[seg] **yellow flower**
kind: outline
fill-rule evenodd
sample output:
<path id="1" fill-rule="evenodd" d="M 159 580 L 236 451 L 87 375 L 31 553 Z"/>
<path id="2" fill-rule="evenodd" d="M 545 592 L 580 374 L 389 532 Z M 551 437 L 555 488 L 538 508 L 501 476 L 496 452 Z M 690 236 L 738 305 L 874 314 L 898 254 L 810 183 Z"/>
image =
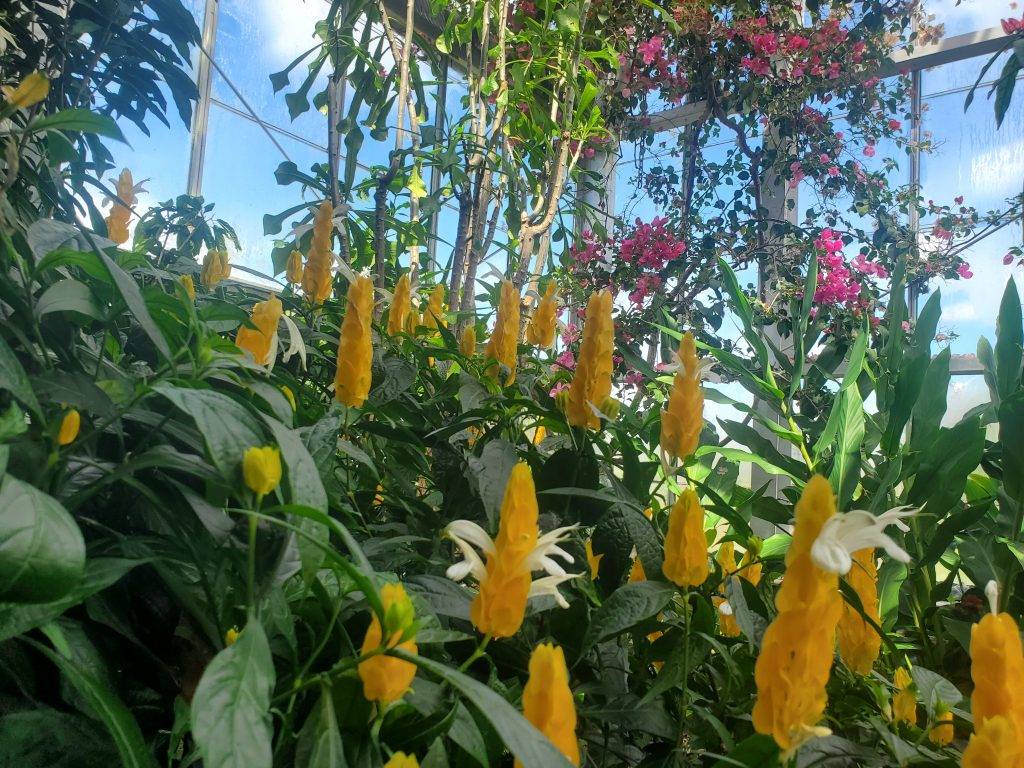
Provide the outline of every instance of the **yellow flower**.
<path id="1" fill-rule="evenodd" d="M 646 575 L 643 567 L 642 562 L 638 556 L 634 556 L 630 570 L 627 579 L 627 583 L 646 581 Z"/>
<path id="2" fill-rule="evenodd" d="M 384 766 L 384 768 L 419 768 L 419 764 L 415 756 L 407 754 L 403 752 L 395 752 Z"/>
<path id="3" fill-rule="evenodd" d="M 447 327 L 447 320 L 444 303 L 445 297 L 445 288 L 443 283 L 439 283 L 434 286 L 429 295 L 427 309 L 423 317 L 423 325 L 429 329 L 434 330 L 440 327 Z"/>
<path id="4" fill-rule="evenodd" d="M 358 276 L 351 284 L 348 293 L 348 303 L 340 331 L 335 382 L 335 398 L 349 407 L 359 407 L 363 405 L 369 392 L 371 381 L 371 368 L 373 352 L 371 330 L 374 287 L 368 276 Z"/>
<path id="5" fill-rule="evenodd" d="M 843 610 L 838 629 L 840 656 L 850 669 L 860 675 L 869 675 L 880 651 L 881 638 L 874 628 L 864 620 L 858 612 L 844 601 Z M 866 548 L 853 553 L 853 566 L 846 577 L 847 582 L 859 597 L 865 614 L 876 623 L 880 621 L 878 604 L 877 573 L 874 548 Z"/>
<path id="6" fill-rule="evenodd" d="M 543 642 L 532 651 L 529 663 L 529 677 L 522 694 L 524 717 L 549 739 L 574 767 L 579 765 L 580 757 L 576 732 L 577 718 L 573 696 L 569 683 L 569 677 L 562 648 Z M 522 764 L 516 759 L 515 768 L 521 768 Z"/>
<path id="7" fill-rule="evenodd" d="M 940 701 L 936 704 L 935 722 L 928 733 L 928 739 L 934 744 L 938 746 L 946 746 L 953 742 L 954 734 L 953 716 L 949 708 L 945 703 Z"/>
<path id="8" fill-rule="evenodd" d="M 545 426 L 539 424 L 535 429 L 532 441 L 533 445 L 539 445 L 543 442 L 547 435 L 547 431 Z"/>
<path id="9" fill-rule="evenodd" d="M 976 729 L 990 719 L 1000 717 L 1007 719 L 1016 737 L 1019 754 L 1024 754 L 1024 689 L 1020 686 L 1024 676 L 1024 653 L 1017 624 L 1009 614 L 998 612 L 998 588 L 995 582 L 990 582 L 985 590 L 990 602 L 991 611 L 972 627 L 970 649 L 972 678 L 975 685 L 971 701 L 971 708 Z"/>
<path id="10" fill-rule="evenodd" d="M 26 76 L 16 88 L 5 86 L 2 90 L 5 98 L 10 105 L 15 108 L 27 108 L 33 106 L 46 98 L 50 88 L 50 83 L 46 75 L 39 71 L 35 71 Z"/>
<path id="11" fill-rule="evenodd" d="M 452 539 L 463 555 L 463 560 L 449 567 L 446 575 L 457 582 L 472 575 L 479 585 L 479 591 L 471 606 L 471 618 L 475 627 L 482 633 L 498 638 L 513 636 L 521 626 L 529 597 L 551 594 L 564 609 L 569 604 L 557 589 L 559 584 L 580 575 L 567 573 L 552 557 L 558 556 L 570 563 L 574 560 L 559 545 L 576 526 L 559 528 L 541 536 L 538 529 L 538 508 L 533 478 L 528 464 L 521 462 L 513 468 L 506 486 L 500 514 L 498 535 L 494 540 L 476 523 L 466 520 L 455 520 L 445 528 L 445 535 Z M 544 570 L 549 575 L 534 581 L 532 572 Z M 486 555 L 486 566 L 477 553 L 474 546 Z"/>
<path id="12" fill-rule="evenodd" d="M 719 631 L 725 637 L 738 637 L 740 634 L 740 629 L 731 606 L 729 602 L 723 597 L 714 596 L 712 599 L 713 604 L 717 609 L 719 621 Z"/>
<path id="13" fill-rule="evenodd" d="M 58 434 L 57 440 L 59 445 L 65 446 L 73 442 L 77 437 L 80 429 L 81 417 L 77 410 L 72 408 L 65 413 L 62 419 Z"/>
<path id="14" fill-rule="evenodd" d="M 109 239 L 119 245 L 128 241 L 129 237 L 128 225 L 131 217 L 131 207 L 136 201 L 135 187 L 130 169 L 125 168 L 120 173 L 116 187 L 118 201 L 114 199 L 111 211 L 106 220 Z"/>
<path id="15" fill-rule="evenodd" d="M 235 627 L 230 627 L 225 634 L 225 645 L 230 646 L 234 644 L 237 640 L 240 634 L 239 630 Z"/>
<path id="16" fill-rule="evenodd" d="M 307 299 L 314 304 L 321 304 L 331 295 L 333 280 L 332 270 L 334 257 L 331 249 L 333 226 L 333 206 L 328 200 L 320 205 L 315 215 L 312 240 L 308 257 L 302 273 L 302 287 Z"/>
<path id="17" fill-rule="evenodd" d="M 414 306 L 410 310 L 406 318 L 405 325 L 405 332 L 411 336 L 415 334 L 422 322 L 422 316 Z"/>
<path id="18" fill-rule="evenodd" d="M 777 615 L 766 631 L 755 667 L 757 697 L 753 711 L 753 724 L 757 732 L 772 736 L 782 749 L 790 753 L 806 741 L 828 731 L 817 727 L 827 703 L 826 687 L 833 658 L 836 629 L 842 609 L 836 574 L 821 568 L 812 560 L 811 549 L 826 522 L 835 515 L 835 501 L 828 480 L 816 474 L 808 482 L 796 507 L 793 537 L 786 558 L 786 571 L 776 598 Z"/>
<path id="19" fill-rule="evenodd" d="M 501 286 L 500 299 L 494 328 L 485 350 L 485 358 L 497 362 L 488 367 L 488 374 L 495 378 L 499 376 L 501 365 L 509 370 L 504 382 L 507 387 L 515 381 L 520 318 L 520 296 L 512 282 L 504 279 Z"/>
<path id="20" fill-rule="evenodd" d="M 558 309 L 558 300 L 555 281 L 552 279 L 548 284 L 544 295 L 540 300 L 527 328 L 526 335 L 527 344 L 535 345 L 544 348 L 549 348 L 554 344 Z"/>
<path id="21" fill-rule="evenodd" d="M 189 275 L 180 275 L 179 281 L 184 288 L 190 300 L 194 302 L 196 297 L 196 292 L 193 278 Z"/>
<path id="22" fill-rule="evenodd" d="M 895 671 L 893 677 L 893 683 L 895 690 L 891 703 L 893 723 L 905 722 L 912 725 L 916 725 L 917 715 L 917 706 L 916 689 L 910 672 L 904 667 L 898 667 Z"/>
<path id="23" fill-rule="evenodd" d="M 739 575 L 753 585 L 757 586 L 760 582 L 762 575 L 762 564 L 759 559 L 763 541 L 757 537 L 751 537 L 747 543 L 747 549 L 740 561 L 739 566 Z"/>
<path id="24" fill-rule="evenodd" d="M 593 549 L 592 539 L 588 539 L 585 544 L 586 555 L 592 580 L 598 577 L 600 562 L 604 555 L 603 553 L 595 553 Z"/>
<path id="25" fill-rule="evenodd" d="M 963 768 L 1019 768 L 1024 762 L 1024 755 L 1017 730 L 1009 718 L 997 715 L 986 719 L 977 725 L 963 754 L 962 761 Z"/>
<path id="26" fill-rule="evenodd" d="M 708 550 L 704 530 L 704 513 L 697 494 L 693 489 L 685 489 L 674 505 L 670 515 L 665 540 L 665 553 L 663 571 L 666 577 L 681 587 L 691 587 L 703 584 L 710 572 L 708 560 Z"/>
<path id="27" fill-rule="evenodd" d="M 465 357 L 471 357 L 475 355 L 477 346 L 476 333 L 475 325 L 467 325 L 463 331 L 459 340 L 459 350 Z"/>
<path id="28" fill-rule="evenodd" d="M 251 447 L 246 450 L 243 459 L 243 475 L 245 483 L 250 490 L 261 496 L 265 495 L 275 490 L 281 481 L 282 469 L 279 449 L 275 446 L 265 446 L 263 447 Z"/>
<path id="29" fill-rule="evenodd" d="M 661 412 L 661 429 L 660 446 L 667 455 L 684 461 L 696 450 L 703 425 L 703 407 L 704 399 L 700 384 L 702 365 L 697 356 L 694 336 L 688 332 L 683 337 L 678 353 L 681 369 L 675 376 L 666 411 Z"/>
<path id="30" fill-rule="evenodd" d="M 734 542 L 730 541 L 724 541 L 719 547 L 718 551 L 715 556 L 715 560 L 720 567 L 723 577 L 727 578 L 738 570 L 735 557 L 735 549 Z"/>
<path id="31" fill-rule="evenodd" d="M 565 410 L 568 423 L 572 426 L 596 429 L 600 428 L 600 418 L 595 410 L 606 411 L 611 392 L 612 357 L 614 342 L 614 327 L 612 319 L 612 297 L 609 291 L 594 292 L 588 301 L 582 339 L 573 380 L 567 392 L 565 403 Z"/>
<path id="32" fill-rule="evenodd" d="M 368 700 L 388 704 L 401 698 L 408 690 L 416 674 L 416 664 L 383 653 L 359 662 L 358 672 L 363 684 L 364 697 Z M 385 615 L 385 626 L 388 632 L 386 647 L 390 649 L 399 648 L 411 654 L 418 654 L 414 636 L 403 639 L 414 625 L 415 615 L 413 606 L 402 584 L 385 584 L 379 592 Z M 379 618 L 374 614 L 360 650 L 364 655 L 381 647 L 384 633 Z"/>
<path id="33" fill-rule="evenodd" d="M 405 330 L 407 321 L 410 312 L 411 294 L 409 273 L 404 273 L 398 280 L 396 284 L 391 305 L 389 310 L 388 323 L 388 333 L 394 335 Z"/>
<path id="34" fill-rule="evenodd" d="M 276 354 L 277 338 L 277 327 L 283 313 L 283 305 L 275 295 L 271 294 L 266 301 L 258 302 L 253 306 L 251 320 L 255 328 L 244 326 L 240 327 L 236 335 L 236 345 L 241 349 L 249 352 L 258 365 L 266 365 L 273 361 Z"/>
<path id="35" fill-rule="evenodd" d="M 293 412 L 297 410 L 297 404 L 294 393 L 292 391 L 288 386 L 282 385 L 280 388 L 282 393 L 284 394 L 289 403 Z"/>
<path id="36" fill-rule="evenodd" d="M 201 282 L 207 288 L 213 288 L 221 281 L 228 278 L 231 272 L 231 267 L 227 251 L 222 249 L 209 249 L 205 255 L 201 272 Z"/>
<path id="37" fill-rule="evenodd" d="M 289 284 L 298 284 L 302 281 L 304 270 L 302 255 L 298 250 L 293 250 L 289 255 L 286 266 L 286 278 Z"/>

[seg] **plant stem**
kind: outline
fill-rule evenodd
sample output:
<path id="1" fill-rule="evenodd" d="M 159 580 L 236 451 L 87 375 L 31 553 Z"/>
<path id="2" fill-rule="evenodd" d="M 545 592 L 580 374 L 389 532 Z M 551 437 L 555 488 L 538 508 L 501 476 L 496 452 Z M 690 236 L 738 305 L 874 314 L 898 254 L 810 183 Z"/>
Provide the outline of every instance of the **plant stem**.
<path id="1" fill-rule="evenodd" d="M 248 602 L 251 613 L 255 614 L 256 610 L 255 597 L 256 563 L 256 546 L 258 519 L 255 514 L 249 514 L 248 563 L 247 577 L 248 591 Z M 258 513 L 262 500 L 262 494 L 258 494 L 256 500 L 254 512 Z"/>
<path id="2" fill-rule="evenodd" d="M 489 643 L 493 636 L 488 632 L 482 639 L 474 651 L 459 668 L 459 672 L 464 672 L 478 659 L 483 656 Z"/>

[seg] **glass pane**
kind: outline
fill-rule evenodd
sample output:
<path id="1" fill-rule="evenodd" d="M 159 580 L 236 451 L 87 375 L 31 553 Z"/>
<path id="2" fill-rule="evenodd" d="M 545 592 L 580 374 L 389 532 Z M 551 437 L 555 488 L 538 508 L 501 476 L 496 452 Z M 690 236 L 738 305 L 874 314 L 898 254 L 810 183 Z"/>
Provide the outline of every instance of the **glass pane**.
<path id="1" fill-rule="evenodd" d="M 982 213 L 1003 207 L 1007 198 L 1020 192 L 1024 169 L 1024 102 L 1017 98 L 1008 112 L 1001 128 L 997 130 L 991 106 L 984 104 L 973 107 L 964 115 L 962 95 L 954 94 L 927 100 L 923 127 L 934 143 L 935 151 L 922 156 L 922 181 L 924 198 L 940 204 L 954 205 L 954 198 L 962 194 L 967 205 L 974 206 Z M 953 353 L 974 352 L 980 335 L 993 339 L 997 309 L 1006 280 L 1013 274 L 1020 282 L 1019 270 L 1004 265 L 1002 260 L 1009 246 L 1022 242 L 1019 223 L 1004 228 L 975 244 L 963 256 L 969 262 L 973 277 L 967 280 L 941 282 L 943 309 L 940 332 L 953 337 L 950 342 Z M 925 228 L 934 223 L 926 219 L 921 223 Z"/>
<path id="2" fill-rule="evenodd" d="M 999 25 L 1000 20 L 1012 14 L 1009 4 L 1006 0 L 926 0 L 924 5 L 927 12 L 934 16 L 934 23 L 944 25 L 946 37 L 958 35 Z"/>
<path id="3" fill-rule="evenodd" d="M 959 422 L 968 411 L 976 406 L 989 402 L 990 398 L 987 387 L 982 376 L 976 375 L 965 375 L 951 377 L 947 395 L 947 409 L 941 424 L 949 428 Z"/>
<path id="4" fill-rule="evenodd" d="M 268 274 L 272 273 L 271 254 L 275 238 L 287 238 L 293 220 L 302 216 L 301 212 L 285 220 L 283 231 L 277 235 L 263 235 L 263 214 L 277 214 L 302 202 L 297 186 L 277 186 L 273 172 L 284 158 L 257 124 L 213 105 L 211 112 L 203 185 L 203 194 L 206 200 L 215 204 L 215 214 L 235 227 L 241 244 L 241 253 L 232 255 L 233 261 Z M 308 171 L 312 163 L 326 161 L 326 153 L 282 135 L 276 135 L 277 140 L 300 169 Z"/>

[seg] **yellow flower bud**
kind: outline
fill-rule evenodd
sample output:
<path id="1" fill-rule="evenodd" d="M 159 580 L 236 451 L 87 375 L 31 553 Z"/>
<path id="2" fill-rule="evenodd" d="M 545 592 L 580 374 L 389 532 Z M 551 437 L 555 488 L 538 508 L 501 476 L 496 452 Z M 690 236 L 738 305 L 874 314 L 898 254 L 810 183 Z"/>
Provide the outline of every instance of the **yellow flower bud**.
<path id="1" fill-rule="evenodd" d="M 611 377 L 613 365 L 614 329 L 612 317 L 612 296 L 608 290 L 593 293 L 588 301 L 582 339 L 573 380 L 568 391 L 565 408 L 568 423 L 572 426 L 596 429 L 600 428 L 600 418 L 593 410 L 604 406 L 611 393 Z"/>
<path id="2" fill-rule="evenodd" d="M 241 349 L 249 352 L 258 365 L 266 365 L 270 363 L 271 349 L 276 338 L 278 324 L 283 312 L 283 305 L 275 295 L 271 294 L 266 301 L 258 302 L 253 306 L 251 320 L 256 329 L 243 326 L 238 329 L 236 336 L 236 345 Z"/>
<path id="3" fill-rule="evenodd" d="M 57 440 L 59 445 L 65 446 L 73 442 L 77 437 L 80 430 L 80 425 L 81 419 L 78 411 L 72 408 L 65 413 L 62 419 L 58 434 Z"/>
<path id="4" fill-rule="evenodd" d="M 937 746 L 946 746 L 953 742 L 954 732 L 953 716 L 948 706 L 944 702 L 940 702 L 936 705 L 935 718 L 935 722 L 928 733 L 928 739 Z"/>
<path id="5" fill-rule="evenodd" d="M 293 250 L 289 255 L 286 266 L 286 278 L 289 283 L 295 285 L 301 283 L 304 272 L 304 268 L 302 254 L 297 250 Z"/>
<path id="6" fill-rule="evenodd" d="M 445 312 L 444 302 L 445 298 L 445 288 L 443 283 L 438 283 L 434 287 L 429 295 L 427 309 L 423 317 L 423 325 L 429 329 L 434 330 L 440 327 L 447 327 L 447 318 Z"/>
<path id="7" fill-rule="evenodd" d="M 230 646 L 234 644 L 238 638 L 240 634 L 239 630 L 235 627 L 230 627 L 225 634 L 225 645 Z"/>
<path id="8" fill-rule="evenodd" d="M 678 356 L 682 368 L 675 376 L 667 407 L 661 414 L 661 431 L 660 444 L 663 451 L 669 456 L 683 460 L 687 459 L 696 449 L 703 426 L 703 395 L 700 385 L 700 365 L 696 352 L 695 342 L 691 333 L 686 333 L 682 340 Z"/>
<path id="9" fill-rule="evenodd" d="M 727 578 L 738 570 L 735 557 L 735 549 L 734 542 L 730 541 L 725 541 L 720 546 L 715 556 L 715 560 L 720 567 L 723 577 Z"/>
<path id="10" fill-rule="evenodd" d="M 755 667 L 757 697 L 753 711 L 753 724 L 757 732 L 772 736 L 780 747 L 790 753 L 810 738 L 825 732 L 817 726 L 823 715 L 827 702 L 826 686 L 832 665 L 836 630 L 842 608 L 836 575 L 817 567 L 811 556 L 811 548 L 826 521 L 835 514 L 835 501 L 828 480 L 816 474 L 808 482 L 796 507 L 793 537 L 786 558 L 786 571 L 776 598 L 777 615 L 766 631 Z"/>
<path id="11" fill-rule="evenodd" d="M 333 206 L 328 200 L 320 205 L 315 215 L 312 240 L 308 257 L 302 273 L 302 287 L 307 299 L 314 304 L 321 304 L 331 295 L 333 280 L 332 270 L 334 258 L 332 250 L 333 216 Z"/>
<path id="12" fill-rule="evenodd" d="M 535 345 L 544 348 L 549 348 L 554 344 L 557 320 L 558 300 L 555 281 L 552 279 L 548 284 L 544 295 L 540 300 L 527 328 L 526 335 L 527 344 Z"/>
<path id="13" fill-rule="evenodd" d="M 374 288 L 370 277 L 358 276 L 351 284 L 348 293 L 348 302 L 340 331 L 335 382 L 335 399 L 352 408 L 362 406 L 368 395 L 371 382 L 371 368 L 373 353 L 371 330 Z"/>
<path id="14" fill-rule="evenodd" d="M 740 634 L 740 629 L 736 619 L 728 602 L 724 597 L 714 596 L 712 602 L 718 615 L 720 634 L 725 637 L 738 637 Z"/>
<path id="15" fill-rule="evenodd" d="M 586 555 L 592 580 L 598 577 L 600 562 L 604 555 L 603 553 L 599 553 L 595 554 L 593 547 L 592 540 L 588 539 L 585 544 Z"/>
<path id="16" fill-rule="evenodd" d="M 384 768 L 419 768 L 419 764 L 415 756 L 407 754 L 403 752 L 395 752 L 384 766 Z"/>
<path id="17" fill-rule="evenodd" d="M 409 274 L 405 272 L 398 280 L 395 287 L 388 317 L 388 331 L 389 335 L 395 335 L 405 330 L 411 306 L 411 290 Z"/>
<path id="18" fill-rule="evenodd" d="M 573 696 L 569 683 L 569 676 L 562 649 L 550 644 L 542 643 L 535 648 L 530 657 L 528 682 L 523 690 L 523 716 L 549 739 L 571 764 L 578 766 L 580 761 L 579 748 L 576 733 L 577 718 Z M 522 764 L 516 759 L 515 768 L 521 768 Z"/>
<path id="19" fill-rule="evenodd" d="M 997 611 L 998 592 L 994 582 L 986 588 L 993 609 L 972 627 L 970 647 L 972 678 L 974 682 L 971 704 L 976 733 L 980 735 L 979 726 L 994 718 L 1002 717 L 1007 719 L 1016 737 L 1019 753 L 1024 755 L 1024 689 L 1020 686 L 1024 676 L 1024 652 L 1017 623 L 1008 613 Z M 1000 765 L 1012 765 L 1008 762 Z"/>
<path id="20" fill-rule="evenodd" d="M 894 671 L 893 682 L 895 690 L 891 703 L 893 723 L 904 722 L 915 726 L 917 719 L 917 702 L 916 691 L 911 674 L 905 667 L 899 667 Z"/>
<path id="21" fill-rule="evenodd" d="M 132 175 L 129 169 L 125 168 L 120 173 L 116 187 L 117 196 L 120 200 L 114 200 L 111 211 L 106 220 L 109 239 L 119 245 L 128 241 L 129 237 L 128 227 L 131 215 L 131 208 L 136 202 L 135 186 Z"/>
<path id="22" fill-rule="evenodd" d="M 18 86 L 14 88 L 8 86 L 3 88 L 3 93 L 7 102 L 14 108 L 27 108 L 33 106 L 46 98 L 50 88 L 50 83 L 46 75 L 39 71 L 35 71 L 26 76 Z"/>
<path id="23" fill-rule="evenodd" d="M 539 424 L 535 429 L 532 441 L 533 445 L 539 445 L 543 442 L 547 435 L 547 431 L 545 426 Z"/>
<path id="24" fill-rule="evenodd" d="M 843 610 L 838 629 L 840 656 L 850 669 L 859 675 L 869 675 L 882 646 L 881 638 L 874 628 L 864 620 L 858 612 L 844 601 Z M 865 613 L 876 623 L 880 622 L 875 553 L 874 548 L 866 548 L 852 553 L 853 565 L 845 580 L 858 595 Z"/>
<path id="25" fill-rule="evenodd" d="M 379 648 L 385 643 L 388 649 L 399 648 L 411 654 L 418 654 L 418 649 L 414 637 L 403 638 L 413 625 L 415 619 L 413 606 L 402 584 L 386 584 L 379 590 L 388 634 L 386 642 L 379 618 L 374 615 L 364 638 L 361 651 L 364 655 Z M 380 654 L 361 661 L 358 666 L 358 673 L 363 685 L 364 696 L 368 700 L 388 704 L 401 698 L 408 690 L 416 674 L 416 664 L 391 656 Z"/>
<path id="26" fill-rule="evenodd" d="M 762 575 L 763 566 L 759 559 L 763 544 L 763 540 L 757 537 L 751 537 L 747 543 L 747 549 L 740 561 L 739 568 L 739 575 L 756 587 L 760 582 Z"/>
<path id="27" fill-rule="evenodd" d="M 476 333 L 475 325 L 467 325 L 463 331 L 459 340 L 459 350 L 465 357 L 471 357 L 475 355 L 477 346 Z"/>
<path id="28" fill-rule="evenodd" d="M 415 334 L 422 322 L 422 315 L 413 307 L 408 313 L 405 324 L 405 332 L 411 336 Z"/>
<path id="29" fill-rule="evenodd" d="M 536 546 L 539 537 L 538 524 L 539 512 L 533 478 L 528 464 L 520 462 L 513 469 L 506 486 L 500 512 L 499 531 L 494 543 L 495 551 L 486 558 L 486 576 L 471 606 L 471 618 L 475 627 L 481 632 L 498 638 L 512 636 L 517 632 L 523 621 L 532 579 L 527 559 Z"/>
<path id="30" fill-rule="evenodd" d="M 646 580 L 646 574 L 640 558 L 637 556 L 633 558 L 632 564 L 627 579 L 628 583 L 640 582 Z"/>
<path id="31" fill-rule="evenodd" d="M 975 733 L 971 737 L 962 758 L 962 768 L 1019 768 L 1024 760 L 1020 737 L 1011 720 L 1003 716 L 992 716 L 975 725 Z"/>
<path id="32" fill-rule="evenodd" d="M 194 302 L 196 297 L 196 292 L 193 278 L 189 275 L 180 275 L 179 281 L 184 288 L 190 300 Z"/>
<path id="33" fill-rule="evenodd" d="M 282 468 L 279 449 L 275 446 L 265 446 L 263 447 L 251 447 L 246 450 L 243 459 L 243 475 L 246 486 L 255 493 L 261 496 L 265 495 L 276 489 L 280 482 L 282 473 Z"/>
<path id="34" fill-rule="evenodd" d="M 704 532 L 704 511 L 701 507 L 697 493 L 692 489 L 685 489 L 674 505 L 670 515 L 665 540 L 665 553 L 663 571 L 666 577 L 681 587 L 690 587 L 702 585 L 710 573 L 707 543 Z"/>
<path id="35" fill-rule="evenodd" d="M 220 282 L 230 276 L 231 268 L 227 251 L 220 249 L 209 249 L 205 255 L 201 272 L 201 282 L 207 288 L 213 288 Z"/>
<path id="36" fill-rule="evenodd" d="M 488 374 L 495 378 L 499 377 L 501 365 L 509 370 L 504 382 L 505 387 L 512 384 L 516 375 L 520 317 L 520 295 L 511 281 L 503 280 L 501 287 L 500 297 L 495 324 L 485 350 L 485 359 L 496 361 L 488 366 Z"/>

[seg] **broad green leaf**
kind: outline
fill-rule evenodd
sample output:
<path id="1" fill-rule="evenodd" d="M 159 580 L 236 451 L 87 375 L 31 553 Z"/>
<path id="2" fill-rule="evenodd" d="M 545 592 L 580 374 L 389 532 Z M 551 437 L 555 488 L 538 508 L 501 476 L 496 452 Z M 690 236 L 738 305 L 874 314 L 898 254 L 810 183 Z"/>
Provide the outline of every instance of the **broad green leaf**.
<path id="1" fill-rule="evenodd" d="M 755 464 L 769 474 L 787 476 L 800 486 L 806 481 L 788 469 L 780 467 L 758 455 L 741 449 L 728 446 L 704 445 L 697 448 L 694 454 L 695 459 L 710 454 L 718 454 L 732 461 L 751 463 Z"/>
<path id="2" fill-rule="evenodd" d="M 272 725 L 270 701 L 275 681 L 275 671 L 269 645 L 263 627 L 257 619 L 251 617 L 236 642 L 220 651 L 208 665 L 196 689 L 191 710 L 192 732 L 203 758 L 204 768 L 272 768 Z"/>
<path id="3" fill-rule="evenodd" d="M 7 474 L 0 485 L 0 570 L 0 600 L 16 602 L 51 602 L 63 597 L 82 579 L 85 563 L 85 543 L 75 520 L 55 498 Z"/>
<path id="4" fill-rule="evenodd" d="M 613 585 L 619 583 L 632 564 L 633 551 L 639 557 L 647 578 L 652 580 L 660 578 L 663 561 L 663 547 L 652 523 L 637 509 L 616 506 L 603 515 L 592 533 L 592 545 L 594 553 L 602 555 L 599 568 L 599 576 L 603 582 Z"/>
<path id="5" fill-rule="evenodd" d="M 918 698 L 925 706 L 931 715 L 935 715 L 936 707 L 940 702 L 949 705 L 954 705 L 960 702 L 963 697 L 955 685 L 940 675 L 916 664 L 911 671 L 912 676 L 917 689 Z"/>
<path id="6" fill-rule="evenodd" d="M 712 768 L 772 768 L 778 765 L 780 752 L 779 748 L 771 737 L 760 734 L 755 734 L 741 742 L 725 757 L 717 761 Z"/>
<path id="7" fill-rule="evenodd" d="M 913 449 L 922 450 L 933 440 L 939 429 L 947 408 L 947 396 L 950 377 L 949 367 L 951 355 L 949 347 L 945 347 L 930 362 L 924 376 L 920 395 L 913 409 L 910 436 L 910 442 Z"/>
<path id="8" fill-rule="evenodd" d="M 748 299 L 739 286 L 735 273 L 724 259 L 719 258 L 719 269 L 722 275 L 725 287 L 731 298 L 733 307 L 744 326 L 744 338 L 753 348 L 757 354 L 759 362 L 763 368 L 767 368 L 769 361 L 768 351 L 761 333 L 753 327 L 753 313 Z"/>
<path id="9" fill-rule="evenodd" d="M 13 352 L 0 335 L 0 389 L 9 391 L 13 396 L 37 415 L 41 415 L 42 412 L 25 371 Z"/>
<path id="10" fill-rule="evenodd" d="M 621 586 L 595 611 L 581 645 L 581 656 L 598 643 L 626 631 L 641 622 L 658 614 L 668 603 L 676 592 L 675 586 L 664 582 L 648 581 L 626 583 Z"/>
<path id="11" fill-rule="evenodd" d="M 396 655 L 414 663 L 426 671 L 446 681 L 467 699 L 490 724 L 502 741 L 525 768 L 570 768 L 570 764 L 551 742 L 528 721 L 507 701 L 486 685 L 437 661 L 417 655 L 410 655 L 403 651 L 396 651 Z"/>
<path id="12" fill-rule="evenodd" d="M 72 279 L 63 279 L 49 286 L 36 302 L 35 309 L 36 316 L 40 318 L 54 312 L 73 311 L 98 320 L 102 317 L 102 312 L 90 289 L 82 282 Z"/>
<path id="13" fill-rule="evenodd" d="M 997 340 L 995 348 L 996 375 L 998 392 L 1001 399 L 1008 397 L 1017 390 L 1020 384 L 1024 338 L 1024 331 L 1020 298 L 1018 294 L 1015 281 L 1011 278 L 1007 283 L 1001 302 L 996 326 Z"/>
<path id="14" fill-rule="evenodd" d="M 156 768 L 157 764 L 149 750 L 138 725 L 131 713 L 112 691 L 78 662 L 62 655 L 39 643 L 32 644 L 57 665 L 68 680 L 85 699 L 91 710 L 107 729 L 117 749 L 122 765 L 126 768 Z"/>
<path id="15" fill-rule="evenodd" d="M 97 723 L 89 718 L 48 708 L 14 712 L 0 718 L 0 768 L 103 768 L 117 764 L 117 755 L 110 740 Z"/>
<path id="16" fill-rule="evenodd" d="M 1007 493 L 1019 503 L 1024 503 L 1024 391 L 1018 390 L 1000 403 L 998 411 L 999 423 L 999 441 L 1002 447 L 1003 483 Z"/>
<path id="17" fill-rule="evenodd" d="M 124 142 L 124 136 L 114 120 L 109 117 L 85 108 L 74 108 L 62 110 L 51 114 L 43 115 L 29 124 L 26 130 L 30 132 L 51 131 L 70 131 L 97 134 Z"/>
<path id="18" fill-rule="evenodd" d="M 860 478 L 861 447 L 864 440 L 865 426 L 863 404 L 858 387 L 849 387 L 840 393 L 833 407 L 839 409 L 837 424 L 836 448 L 829 480 L 837 495 L 839 508 L 846 509 Z"/>
<path id="19" fill-rule="evenodd" d="M 308 717 L 299 734 L 295 755 L 295 768 L 348 768 L 335 710 L 333 697 L 329 688 L 324 688 L 319 700 Z"/>
<path id="20" fill-rule="evenodd" d="M 469 480 L 474 484 L 481 499 L 492 530 L 496 530 L 499 515 L 508 479 L 518 460 L 515 448 L 511 443 L 501 439 L 490 440 L 484 447 L 480 456 L 472 456 L 468 457 Z"/>
<path id="21" fill-rule="evenodd" d="M 25 633 L 55 619 L 71 608 L 120 580 L 126 573 L 145 561 L 113 558 L 92 558 L 86 562 L 84 574 L 75 586 L 61 598 L 52 602 L 32 604 L 12 603 L 0 603 L 0 642 Z"/>
<path id="22" fill-rule="evenodd" d="M 210 390 L 180 388 L 168 382 L 160 382 L 153 386 L 153 390 L 170 400 L 172 404 L 192 418 L 204 441 L 209 457 L 225 479 L 233 481 L 244 453 L 248 448 L 262 445 L 266 442 L 256 421 L 245 408 L 226 395 Z"/>
<path id="23" fill-rule="evenodd" d="M 106 254 L 101 251 L 97 253 L 106 267 L 113 281 L 131 313 L 159 352 L 165 359 L 170 360 L 172 355 L 166 340 L 150 313 L 137 282 Z"/>

